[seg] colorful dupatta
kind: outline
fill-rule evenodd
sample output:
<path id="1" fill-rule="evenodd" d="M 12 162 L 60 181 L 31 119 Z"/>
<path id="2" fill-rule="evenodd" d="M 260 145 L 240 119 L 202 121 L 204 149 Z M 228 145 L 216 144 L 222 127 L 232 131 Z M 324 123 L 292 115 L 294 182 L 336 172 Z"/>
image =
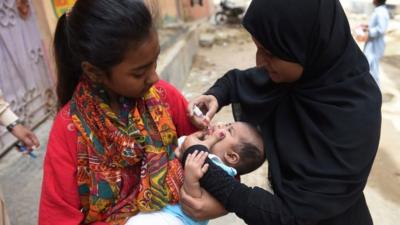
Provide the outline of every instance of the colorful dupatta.
<path id="1" fill-rule="evenodd" d="M 96 221 L 104 221 L 114 225 L 124 224 L 127 219 L 140 211 L 146 212 L 159 210 L 169 203 L 176 203 L 179 199 L 179 189 L 182 184 L 183 178 L 182 168 L 178 160 L 173 156 L 173 150 L 176 146 L 176 129 L 168 112 L 161 101 L 156 88 L 152 87 L 143 98 L 131 102 L 125 122 L 115 114 L 107 103 L 105 93 L 86 80 L 82 80 L 78 86 L 74 94 L 71 104 L 71 111 L 72 119 L 78 131 L 78 153 L 77 176 L 82 209 L 85 215 L 85 223 L 89 224 Z M 129 106 L 129 100 L 124 106 Z"/>

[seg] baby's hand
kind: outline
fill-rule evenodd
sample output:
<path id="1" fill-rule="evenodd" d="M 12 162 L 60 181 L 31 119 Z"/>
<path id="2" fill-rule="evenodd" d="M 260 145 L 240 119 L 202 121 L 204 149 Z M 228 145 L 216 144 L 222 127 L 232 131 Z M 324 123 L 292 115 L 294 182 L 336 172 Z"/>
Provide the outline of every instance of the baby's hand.
<path id="1" fill-rule="evenodd" d="M 204 163 L 208 155 L 208 152 L 201 151 L 200 154 L 196 149 L 193 154 L 189 154 L 187 158 L 185 163 L 184 176 L 185 182 L 192 182 L 194 183 L 199 181 L 207 171 L 209 165 Z"/>
<path id="2" fill-rule="evenodd" d="M 182 151 L 181 153 L 182 148 L 183 147 L 179 146 L 174 150 L 175 157 L 180 161 L 182 160 Z"/>

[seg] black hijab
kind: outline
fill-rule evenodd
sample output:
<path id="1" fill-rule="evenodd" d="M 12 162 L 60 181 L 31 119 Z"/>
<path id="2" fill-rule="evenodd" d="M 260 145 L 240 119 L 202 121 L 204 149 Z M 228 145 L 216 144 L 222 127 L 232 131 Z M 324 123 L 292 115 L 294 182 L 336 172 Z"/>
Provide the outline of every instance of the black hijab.
<path id="1" fill-rule="evenodd" d="M 300 80 L 290 84 L 276 84 L 270 80 L 267 72 L 259 69 L 251 69 L 236 77 L 237 94 L 239 98 L 240 110 L 234 107 L 235 114 L 240 115 L 238 119 L 259 125 L 264 136 L 271 180 L 275 192 L 283 201 L 290 213 L 298 218 L 321 220 L 337 215 L 352 206 L 362 195 L 379 143 L 381 119 L 381 96 L 378 86 L 371 77 L 366 59 L 352 38 L 346 16 L 338 0 L 253 0 L 245 16 L 243 24 L 253 37 L 274 55 L 283 59 L 301 64 L 304 68 L 304 74 Z"/>

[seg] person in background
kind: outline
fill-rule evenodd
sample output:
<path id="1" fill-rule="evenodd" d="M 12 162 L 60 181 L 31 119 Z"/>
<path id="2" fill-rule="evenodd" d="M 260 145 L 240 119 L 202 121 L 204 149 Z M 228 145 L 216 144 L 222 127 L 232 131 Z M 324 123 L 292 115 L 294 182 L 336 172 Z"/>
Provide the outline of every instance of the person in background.
<path id="1" fill-rule="evenodd" d="M 40 146 L 39 141 L 36 135 L 28 128 L 21 124 L 21 122 L 18 117 L 9 107 L 9 103 L 4 100 L 3 95 L 1 89 L 0 91 L 0 125 L 5 126 L 9 132 L 25 145 L 27 148 L 31 150 L 36 148 Z"/>
<path id="2" fill-rule="evenodd" d="M 375 8 L 370 19 L 368 26 L 365 27 L 366 37 L 367 35 L 367 40 L 364 47 L 364 53 L 368 60 L 370 68 L 370 72 L 373 77 L 378 84 L 380 83 L 379 68 L 379 62 L 384 55 L 385 45 L 385 40 L 384 40 L 386 29 L 387 31 L 389 20 L 389 12 L 385 4 L 387 0 L 373 0 L 373 5 L 374 3 Z"/>
<path id="3" fill-rule="evenodd" d="M 37 148 L 40 144 L 38 139 L 34 133 L 28 128 L 22 125 L 18 117 L 9 107 L 9 103 L 4 100 L 3 95 L 0 89 L 0 125 L 6 127 L 8 131 L 26 146 L 30 150 Z M 6 210 L 4 198 L 0 188 L 0 225 L 8 225 L 10 224 L 8 216 Z"/>

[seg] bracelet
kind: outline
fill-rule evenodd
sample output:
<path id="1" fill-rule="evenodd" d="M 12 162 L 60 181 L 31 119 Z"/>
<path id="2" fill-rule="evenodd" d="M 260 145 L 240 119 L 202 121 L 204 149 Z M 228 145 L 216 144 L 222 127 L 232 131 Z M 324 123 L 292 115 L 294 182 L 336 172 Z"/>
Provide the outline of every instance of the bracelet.
<path id="1" fill-rule="evenodd" d="M 17 118 L 17 120 L 7 126 L 6 129 L 10 132 L 12 132 L 15 126 L 18 126 L 16 125 L 21 124 L 21 123 Z"/>

